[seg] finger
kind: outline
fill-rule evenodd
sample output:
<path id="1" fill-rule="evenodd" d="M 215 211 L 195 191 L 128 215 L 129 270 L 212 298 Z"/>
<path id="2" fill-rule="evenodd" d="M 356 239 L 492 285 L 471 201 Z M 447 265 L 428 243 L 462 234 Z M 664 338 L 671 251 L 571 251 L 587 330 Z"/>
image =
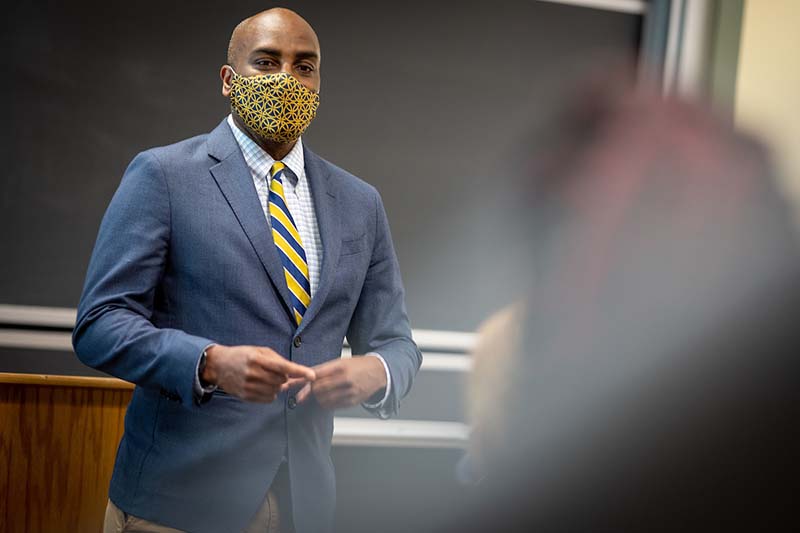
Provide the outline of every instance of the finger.
<path id="1" fill-rule="evenodd" d="M 336 359 L 323 363 L 314 367 L 315 372 L 318 379 L 324 377 L 332 376 L 342 371 L 343 369 L 342 359 Z"/>
<path id="2" fill-rule="evenodd" d="M 289 378 L 286 382 L 282 384 L 280 388 L 281 392 L 283 392 L 296 387 L 307 384 L 309 383 L 307 379 L 303 378 Z"/>
<path id="3" fill-rule="evenodd" d="M 285 375 L 271 371 L 258 364 L 251 366 L 245 370 L 245 376 L 244 374 L 245 383 L 253 384 L 259 387 L 267 386 L 268 387 L 278 387 L 288 380 Z"/>
<path id="4" fill-rule="evenodd" d="M 308 381 L 314 381 L 316 378 L 316 373 L 312 368 L 287 361 L 284 364 L 284 374 L 290 377 L 302 378 Z"/>
<path id="5" fill-rule="evenodd" d="M 276 372 L 292 378 L 304 378 L 310 381 L 316 380 L 316 373 L 312 368 L 295 363 L 288 360 L 273 352 L 265 352 L 265 356 L 261 361 L 261 366 L 271 372 Z"/>
<path id="6" fill-rule="evenodd" d="M 310 395 L 312 390 L 312 386 L 311 383 L 307 383 L 297 394 L 295 398 L 298 404 L 304 403 Z"/>
<path id="7" fill-rule="evenodd" d="M 341 389 L 332 391 L 322 396 L 323 397 L 317 396 L 319 403 L 324 407 L 328 409 L 332 409 L 350 407 L 356 404 L 352 392 L 348 389 Z"/>
<path id="8" fill-rule="evenodd" d="M 334 377 L 334 378 L 319 379 L 312 384 L 312 389 L 315 395 L 322 395 L 330 393 L 332 391 L 349 387 L 350 383 L 342 379 Z"/>
<path id="9" fill-rule="evenodd" d="M 252 386 L 245 386 L 240 397 L 246 401 L 264 403 L 271 403 L 276 399 L 278 391 L 276 388 L 251 385 Z"/>
<path id="10" fill-rule="evenodd" d="M 281 386 L 288 382 L 289 378 L 288 378 L 283 374 L 265 370 L 261 378 L 261 381 L 266 384 L 278 386 Z"/>

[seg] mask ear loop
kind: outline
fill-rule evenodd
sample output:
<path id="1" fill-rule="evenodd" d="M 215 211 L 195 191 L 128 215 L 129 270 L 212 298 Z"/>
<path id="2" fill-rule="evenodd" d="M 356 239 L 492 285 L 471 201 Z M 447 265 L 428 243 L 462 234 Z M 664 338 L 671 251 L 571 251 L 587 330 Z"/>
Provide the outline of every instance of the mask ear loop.
<path id="1" fill-rule="evenodd" d="M 240 77 L 240 76 L 231 65 L 227 65 L 232 73 L 233 75 L 233 77 Z"/>

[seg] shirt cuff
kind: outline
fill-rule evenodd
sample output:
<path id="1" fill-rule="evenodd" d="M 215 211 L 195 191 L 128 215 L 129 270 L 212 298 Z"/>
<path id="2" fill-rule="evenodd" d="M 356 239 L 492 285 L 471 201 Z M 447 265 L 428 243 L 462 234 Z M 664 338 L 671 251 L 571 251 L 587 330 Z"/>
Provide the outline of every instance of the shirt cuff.
<path id="1" fill-rule="evenodd" d="M 199 369 L 200 359 L 202 358 L 202 354 L 206 352 L 210 347 L 215 345 L 217 343 L 211 343 L 203 349 L 203 351 L 198 358 L 196 367 L 195 371 L 194 390 L 195 395 L 198 399 L 203 397 L 207 394 L 211 394 L 217 389 L 217 385 L 212 384 L 207 386 L 202 386 L 200 378 Z"/>
<path id="2" fill-rule="evenodd" d="M 361 405 L 368 409 L 374 409 L 381 410 L 386 403 L 389 397 L 391 389 L 391 375 L 387 364 L 383 357 L 378 353 L 374 352 L 371 352 L 364 355 L 369 356 L 377 357 L 383 365 L 386 375 L 386 384 L 384 396 L 378 403 L 369 403 L 365 402 Z"/>

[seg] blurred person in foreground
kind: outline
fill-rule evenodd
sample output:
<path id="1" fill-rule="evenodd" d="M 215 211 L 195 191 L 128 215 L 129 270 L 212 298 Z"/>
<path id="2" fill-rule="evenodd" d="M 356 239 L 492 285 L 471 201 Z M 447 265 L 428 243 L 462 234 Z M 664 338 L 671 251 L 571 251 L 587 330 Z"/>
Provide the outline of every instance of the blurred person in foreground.
<path id="1" fill-rule="evenodd" d="M 798 443 L 795 433 L 800 408 L 797 347 L 800 343 L 800 253 L 790 210 L 780 194 L 767 153 L 757 142 L 737 132 L 700 106 L 660 98 L 655 92 L 631 90 L 629 83 L 592 82 L 565 105 L 546 135 L 533 137 L 524 170 L 530 178 L 530 223 L 536 239 L 532 257 L 533 289 L 521 313 L 505 312 L 489 321 L 475 356 L 475 370 L 499 364 L 501 371 L 473 375 L 473 389 L 498 391 L 489 404 L 474 406 L 469 462 L 478 481 L 470 510 L 447 531 L 669 531 L 794 530 L 785 522 L 796 519 Z"/>

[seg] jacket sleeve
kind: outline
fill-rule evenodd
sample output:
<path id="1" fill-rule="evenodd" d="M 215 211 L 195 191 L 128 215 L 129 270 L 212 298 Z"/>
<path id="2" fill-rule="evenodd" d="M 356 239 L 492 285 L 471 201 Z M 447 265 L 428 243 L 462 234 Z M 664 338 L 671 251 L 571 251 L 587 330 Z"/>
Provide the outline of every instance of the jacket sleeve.
<path id="1" fill-rule="evenodd" d="M 187 405 L 193 405 L 193 389 L 199 357 L 211 341 L 176 329 L 158 328 L 151 323 L 155 299 L 165 268 L 170 242 L 170 201 L 168 185 L 157 156 L 150 152 L 142 152 L 131 162 L 103 218 L 88 269 L 86 280 L 79 305 L 76 326 L 73 332 L 73 346 L 80 360 L 87 365 L 143 387 L 158 389 Z"/>
<path id="2" fill-rule="evenodd" d="M 404 301 L 404 293 L 399 266 L 393 246 L 387 217 L 379 195 L 375 190 L 376 227 L 371 259 L 361 293 L 348 329 L 347 338 L 354 354 L 378 353 L 383 357 L 389 369 L 391 384 L 390 393 L 385 403 L 378 409 L 369 409 L 381 417 L 396 416 L 401 401 L 409 391 L 422 362 L 422 356 L 413 339 Z"/>

